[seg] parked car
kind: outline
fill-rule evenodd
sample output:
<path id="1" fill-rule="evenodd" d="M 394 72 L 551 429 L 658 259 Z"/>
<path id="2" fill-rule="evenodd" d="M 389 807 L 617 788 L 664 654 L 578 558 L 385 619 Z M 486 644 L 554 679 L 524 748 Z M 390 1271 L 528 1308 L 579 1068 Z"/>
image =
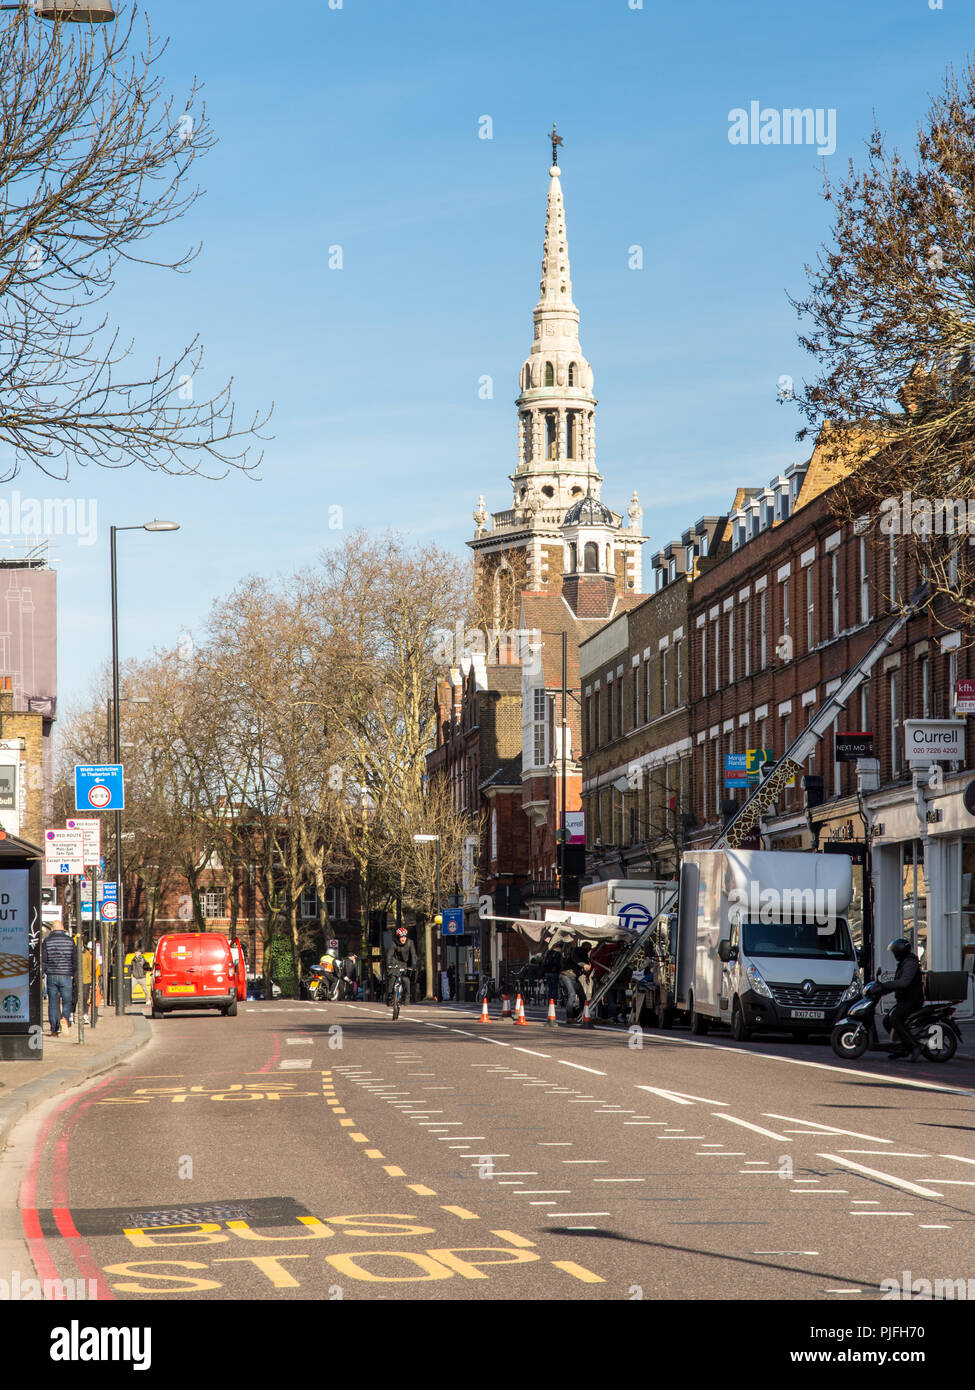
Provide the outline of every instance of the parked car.
<path id="1" fill-rule="evenodd" d="M 263 974 L 250 974 L 246 974 L 246 998 L 253 1000 L 263 1000 L 265 996 L 265 983 Z M 272 978 L 271 985 L 273 999 L 281 998 L 281 988 Z"/>

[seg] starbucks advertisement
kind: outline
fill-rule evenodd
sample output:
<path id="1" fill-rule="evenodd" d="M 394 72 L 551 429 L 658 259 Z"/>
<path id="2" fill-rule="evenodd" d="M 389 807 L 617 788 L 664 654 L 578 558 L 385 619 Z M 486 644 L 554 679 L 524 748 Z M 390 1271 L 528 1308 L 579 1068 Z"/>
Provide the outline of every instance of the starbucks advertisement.
<path id="1" fill-rule="evenodd" d="M 29 871 L 25 868 L 0 869 L 0 1023 L 29 1023 L 30 918 L 29 909 Z"/>

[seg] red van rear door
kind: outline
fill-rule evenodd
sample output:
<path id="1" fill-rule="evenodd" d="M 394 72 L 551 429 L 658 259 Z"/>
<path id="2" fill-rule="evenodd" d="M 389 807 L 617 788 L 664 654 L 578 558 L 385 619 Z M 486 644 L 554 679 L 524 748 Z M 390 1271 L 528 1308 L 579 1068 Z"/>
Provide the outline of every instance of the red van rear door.
<path id="1" fill-rule="evenodd" d="M 159 985 L 164 995 L 191 995 L 196 993 L 194 938 L 185 934 L 162 938 L 157 946 L 155 968 L 159 970 Z"/>
<path id="2" fill-rule="evenodd" d="M 203 933 L 198 938 L 193 980 L 198 994 L 208 994 L 229 995 L 235 986 L 235 974 L 227 938 L 215 933 Z"/>

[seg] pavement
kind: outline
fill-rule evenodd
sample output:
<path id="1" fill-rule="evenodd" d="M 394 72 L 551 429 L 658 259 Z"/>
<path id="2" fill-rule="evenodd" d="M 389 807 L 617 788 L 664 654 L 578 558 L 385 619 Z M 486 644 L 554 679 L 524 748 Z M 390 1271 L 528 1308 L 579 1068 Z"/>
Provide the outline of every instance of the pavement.
<path id="1" fill-rule="evenodd" d="M 79 1042 L 77 1025 L 52 1039 L 45 1020 L 42 1053 L 39 1060 L 0 1063 L 0 1152 L 5 1148 L 10 1131 L 26 1113 L 55 1095 L 114 1068 L 145 1045 L 151 1037 L 151 1027 L 144 1009 L 133 1006 L 119 1017 L 112 1008 L 101 1012 L 96 1028 L 84 1027 L 84 1042 Z"/>

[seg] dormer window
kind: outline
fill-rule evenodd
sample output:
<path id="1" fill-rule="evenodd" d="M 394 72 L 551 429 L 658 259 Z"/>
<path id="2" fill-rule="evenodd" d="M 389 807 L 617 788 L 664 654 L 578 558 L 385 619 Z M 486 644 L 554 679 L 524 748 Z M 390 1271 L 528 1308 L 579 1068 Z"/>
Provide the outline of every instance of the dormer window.
<path id="1" fill-rule="evenodd" d="M 698 533 L 697 545 L 699 558 L 708 556 L 708 533 L 705 531 Z"/>
<path id="2" fill-rule="evenodd" d="M 668 582 L 672 582 L 676 577 L 676 558 L 671 558 L 668 563 Z"/>
<path id="3" fill-rule="evenodd" d="M 655 570 L 655 588 L 658 592 L 664 587 L 664 573 L 661 567 L 657 567 Z"/>
<path id="4" fill-rule="evenodd" d="M 690 573 L 693 570 L 695 553 L 693 545 L 688 545 L 685 549 L 685 570 Z"/>

